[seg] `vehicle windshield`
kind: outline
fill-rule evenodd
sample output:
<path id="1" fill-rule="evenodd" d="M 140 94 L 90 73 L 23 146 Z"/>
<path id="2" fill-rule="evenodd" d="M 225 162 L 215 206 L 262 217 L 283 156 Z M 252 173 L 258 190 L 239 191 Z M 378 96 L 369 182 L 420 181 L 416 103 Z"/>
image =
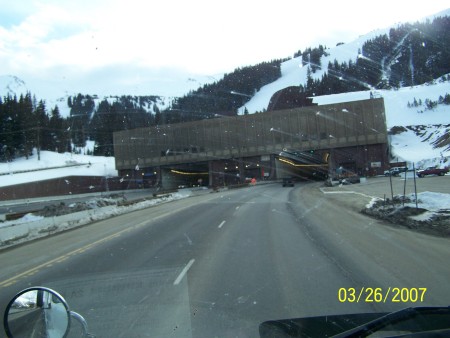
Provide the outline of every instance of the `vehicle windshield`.
<path id="1" fill-rule="evenodd" d="M 307 3 L 296 1 L 109 1 L 101 0 L 83 1 L 25 0 L 18 3 L 0 0 L 0 311 L 14 314 L 12 328 L 21 327 L 19 320 L 33 324 L 34 311 L 16 313 L 42 298 L 42 293 L 19 297 L 12 310 L 8 305 L 18 292 L 34 285 L 54 290 L 87 322 L 89 332 L 97 337 L 207 337 L 332 336 L 409 307 L 450 307 L 450 9 L 446 0 L 411 3 L 382 0 L 364 7 L 357 1 Z M 445 318 L 443 309 L 408 312 L 401 324 L 382 329 L 388 334 L 444 329 L 431 316 Z M 70 323 L 69 337 L 79 337 L 84 327 L 73 317 L 55 330 L 60 333 Z M 61 311 L 38 322 L 49 329 L 68 311 L 58 302 Z M 8 332 L 8 315 L 1 332 Z"/>

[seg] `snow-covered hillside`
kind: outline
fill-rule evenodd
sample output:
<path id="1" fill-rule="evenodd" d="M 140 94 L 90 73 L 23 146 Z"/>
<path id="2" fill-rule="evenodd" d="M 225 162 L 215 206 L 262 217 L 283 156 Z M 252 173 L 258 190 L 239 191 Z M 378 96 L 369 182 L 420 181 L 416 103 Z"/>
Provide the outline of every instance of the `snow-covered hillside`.
<path id="1" fill-rule="evenodd" d="M 450 83 L 442 78 L 436 80 L 432 83 L 418 86 L 401 88 L 397 90 L 382 90 L 372 91 L 372 95 L 383 98 L 385 103 L 387 129 L 397 126 L 424 126 L 421 134 L 410 131 L 391 136 L 391 144 L 393 148 L 394 155 L 405 161 L 415 162 L 427 159 L 436 159 L 450 156 L 450 147 L 438 148 L 435 143 L 437 139 L 444 134 L 450 132 L 450 105 L 440 104 L 432 109 L 426 109 L 424 105 L 417 107 L 411 106 L 414 101 L 423 102 L 427 100 L 438 101 L 440 97 L 450 94 Z M 251 113 L 266 109 L 272 95 L 279 90 L 295 84 L 293 79 L 298 79 L 305 67 L 301 68 L 301 60 L 293 59 L 283 63 L 283 76 L 275 82 L 264 87 L 241 109 L 242 114 L 245 108 Z M 355 92 L 314 97 L 313 102 L 320 105 L 370 99 L 370 91 Z"/>
<path id="2" fill-rule="evenodd" d="M 170 107 L 174 99 L 200 87 L 204 85 L 218 80 L 223 75 L 186 77 L 186 74 L 173 75 L 169 77 L 160 76 L 154 81 L 159 82 L 154 85 L 160 89 L 155 92 L 146 91 L 141 88 L 138 90 L 131 89 L 125 85 L 121 88 L 115 88 L 105 87 L 93 89 L 90 84 L 77 86 L 71 83 L 70 87 L 64 87 L 64 84 L 35 82 L 34 79 L 22 79 L 13 75 L 0 75 L 0 97 L 4 97 L 8 95 L 15 96 L 19 96 L 28 92 L 35 96 L 37 100 L 44 100 L 48 110 L 58 106 L 61 116 L 67 118 L 70 114 L 70 108 L 67 103 L 69 96 L 74 97 L 79 94 L 93 96 L 97 108 L 102 100 L 107 99 L 110 104 L 118 100 L 122 95 L 141 96 L 153 96 L 154 98 L 148 105 L 143 107 L 148 112 L 153 114 L 156 110 L 155 106 L 161 111 Z"/>
<path id="3" fill-rule="evenodd" d="M 380 90 L 372 91 L 372 95 L 384 98 L 387 128 L 415 126 L 421 126 L 421 132 L 414 132 L 410 127 L 408 131 L 389 136 L 394 156 L 401 160 L 412 162 L 424 161 L 424 165 L 428 164 L 430 159 L 432 164 L 439 164 L 441 157 L 450 157 L 450 146 L 442 147 L 437 147 L 436 141 L 445 133 L 450 134 L 450 105 L 438 104 L 434 109 L 426 109 L 424 105 L 416 107 L 411 105 L 415 100 L 422 103 L 426 100 L 438 101 L 440 96 L 444 97 L 446 94 L 450 94 L 450 81 L 438 79 L 433 83 L 411 87 L 407 87 L 396 90 Z M 286 87 L 293 85 L 292 79 L 299 75 L 301 60 L 292 59 L 283 64 L 283 76 L 278 80 L 262 88 L 251 101 L 241 108 L 242 113 L 246 106 L 250 113 L 264 110 L 275 92 Z M 321 105 L 370 99 L 370 91 L 361 91 L 356 92 L 314 97 L 313 102 Z"/>
<path id="4" fill-rule="evenodd" d="M 435 83 L 411 87 L 403 88 L 396 90 L 379 90 L 372 93 L 376 96 L 384 98 L 387 124 L 388 129 L 395 127 L 407 127 L 407 131 L 389 136 L 394 155 L 405 161 L 416 162 L 428 159 L 437 159 L 450 156 L 450 146 L 439 147 L 436 143 L 441 136 L 446 133 L 450 133 L 450 105 L 440 104 L 435 108 L 431 109 L 426 109 L 423 104 L 419 107 L 411 106 L 414 100 L 423 102 L 427 99 L 434 101 L 438 101 L 440 96 L 445 96 L 445 94 L 450 94 L 450 82 L 437 79 Z M 367 99 L 371 96 L 369 91 L 357 92 L 323 96 L 314 98 L 314 102 L 319 104 L 324 104 L 353 101 L 363 99 Z M 415 126 L 420 126 L 421 132 L 411 130 Z"/>
<path id="5" fill-rule="evenodd" d="M 388 130 L 394 127 L 407 127 L 404 132 L 390 136 L 393 153 L 398 159 L 413 162 L 418 162 L 423 165 L 432 164 L 441 164 L 441 159 L 450 156 L 450 147 L 448 143 L 442 147 L 442 141 L 443 135 L 450 134 L 450 105 L 440 104 L 432 109 L 427 109 L 423 103 L 428 99 L 436 102 L 450 92 L 449 75 L 423 85 L 401 88 L 397 90 L 371 90 L 331 95 L 313 97 L 313 102 L 320 105 L 368 99 L 372 96 L 384 98 Z M 288 60 L 281 64 L 281 77 L 275 81 L 263 87 L 254 95 L 252 99 L 238 110 L 239 114 L 244 114 L 245 110 L 250 113 L 265 111 L 269 104 L 271 97 L 277 92 L 288 87 L 306 85 L 309 66 L 304 64 L 301 56 Z M 324 73 L 328 71 L 328 63 L 336 61 L 341 62 L 356 61 L 365 42 L 383 34 L 388 34 L 391 27 L 375 30 L 359 38 L 352 42 L 343 44 L 326 50 L 326 55 L 321 58 L 321 68 L 311 74 L 313 79 L 321 79 Z M 423 19 L 428 20 L 441 16 L 450 16 L 450 9 Z M 422 102 L 421 106 L 412 106 L 413 101 Z M 413 126 L 420 126 L 420 132 Z M 389 69 L 388 64 L 385 69 Z"/>
<path id="6" fill-rule="evenodd" d="M 389 137 L 393 153 L 398 159 L 416 163 L 419 168 L 429 165 L 448 165 L 450 156 L 450 145 L 437 142 L 450 133 L 450 105 L 440 104 L 432 109 L 427 109 L 423 106 L 411 106 L 414 101 L 424 102 L 428 99 L 437 102 L 440 97 L 450 93 L 449 75 L 430 83 L 418 86 L 401 88 L 397 90 L 373 90 L 314 97 L 313 101 L 319 105 L 367 99 L 372 95 L 384 98 L 388 130 L 394 127 L 403 132 L 395 132 Z M 69 116 L 70 110 L 67 104 L 67 98 L 78 93 L 89 94 L 94 97 L 96 104 L 106 98 L 111 103 L 121 95 L 142 95 L 142 88 L 130 94 L 130 87 L 92 89 L 89 84 L 75 89 L 66 87 L 57 83 L 34 83 L 32 79 L 23 80 L 11 75 L 0 76 L 0 96 L 19 94 L 29 91 L 40 99 L 45 99 L 48 109 L 58 105 L 62 116 Z M 0 163 L 0 174 L 46 167 L 63 166 L 67 163 L 92 163 L 88 170 L 81 172 L 81 165 L 76 171 L 76 175 L 115 175 L 114 158 L 86 157 L 82 155 L 60 154 L 52 154 L 48 152 L 42 152 L 40 161 L 34 156 L 28 160 L 17 160 L 12 163 Z M 239 111 L 243 115 L 245 108 L 250 113 L 266 110 L 270 100 L 274 93 L 287 87 L 306 84 L 308 66 L 303 66 L 302 57 L 296 57 L 281 64 L 281 78 L 261 88 Z M 353 41 L 326 50 L 327 54 L 321 60 L 322 68 L 311 74 L 314 79 L 320 79 L 327 69 L 328 62 L 355 60 L 359 57 L 358 52 L 366 41 L 382 34 L 388 33 L 391 27 L 375 30 Z M 185 74 L 175 75 L 171 74 L 170 79 L 160 76 L 162 93 L 169 87 L 180 96 L 207 83 L 217 81 L 220 76 L 196 78 L 186 78 Z M 17 174 L 0 177 L 0 185 L 15 184 L 37 179 L 37 174 Z M 160 96 L 144 108 L 152 113 L 157 106 L 161 111 L 170 106 L 174 96 Z M 45 171 L 45 178 L 69 175 L 68 168 Z M 445 15 L 450 16 L 450 9 L 428 18 Z M 160 93 L 148 93 L 148 95 L 157 95 Z"/>
<path id="7" fill-rule="evenodd" d="M 427 98 L 437 102 L 439 96 L 450 92 L 449 82 L 437 80 L 434 84 L 424 85 L 393 90 L 381 90 L 372 93 L 376 96 L 384 97 L 388 129 L 397 126 L 403 127 L 404 131 L 390 136 L 390 141 L 393 153 L 398 159 L 416 163 L 416 167 L 421 168 L 431 165 L 437 165 L 444 166 L 450 164 L 450 147 L 436 148 L 436 142 L 441 136 L 450 132 L 450 106 L 441 104 L 432 110 L 427 110 L 422 106 L 412 107 L 407 103 L 411 103 L 415 100 L 424 102 Z M 0 185 L 4 186 L 32 181 L 72 175 L 113 176 L 117 175 L 115 168 L 114 158 L 71 154 L 59 154 L 43 151 L 39 161 L 36 153 L 27 160 L 23 159 L 18 159 L 11 163 L 0 163 L 0 174 L 8 174 L 0 176 Z M 368 91 L 314 97 L 314 102 L 320 105 L 334 103 L 368 99 L 370 94 Z M 61 167 L 50 170 L 44 170 L 32 172 L 22 172 L 30 170 L 50 168 L 51 167 Z M 272 95 L 269 84 L 266 89 L 268 101 Z M 258 95 L 251 101 L 256 102 Z M 287 64 L 292 66 L 291 59 Z"/>
<path id="8" fill-rule="evenodd" d="M 2 75 L 4 76 L 0 76 L 0 93 L 2 97 L 9 96 L 19 95 L 23 93 L 24 94 L 29 91 L 24 81 L 16 76 L 10 75 Z"/>
<path id="9" fill-rule="evenodd" d="M 275 92 L 288 87 L 293 86 L 305 85 L 307 81 L 308 65 L 303 65 L 302 57 L 300 56 L 281 63 L 281 77 L 275 81 L 263 87 L 256 93 L 252 99 L 239 109 L 239 113 L 243 115 L 245 107 L 249 113 L 253 113 L 267 109 L 270 99 Z M 374 30 L 366 34 L 351 42 L 342 44 L 332 48 L 326 49 L 326 54 L 321 59 L 321 68 L 311 74 L 312 78 L 320 80 L 325 73 L 328 72 L 328 63 L 336 60 L 338 63 L 347 62 L 351 60 L 355 62 L 361 55 L 359 54 L 365 42 L 373 39 L 378 36 L 385 34 L 389 34 L 389 30 L 397 26 L 392 26 L 381 29 Z M 336 99 L 346 100 L 355 97 L 355 99 L 368 98 L 368 92 L 362 92 L 359 97 L 351 95 L 347 97 L 343 93 L 343 97 L 331 95 L 326 101 L 322 99 L 314 102 L 321 104 L 339 102 L 343 101 L 333 101 Z M 421 21 L 432 20 L 437 17 L 450 16 L 450 9 L 446 10 L 431 16 L 423 18 Z"/>
<path id="10" fill-rule="evenodd" d="M 408 103 L 412 103 L 414 99 L 424 101 L 428 98 L 434 101 L 438 100 L 439 96 L 450 92 L 449 81 L 441 82 L 437 80 L 434 84 L 424 85 L 399 89 L 394 91 L 384 90 L 374 92 L 374 95 L 384 97 L 388 128 L 401 125 L 404 131 L 390 136 L 390 141 L 393 153 L 397 160 L 403 160 L 415 163 L 417 168 L 422 168 L 432 165 L 447 166 L 450 162 L 450 147 L 436 148 L 435 143 L 443 135 L 450 132 L 450 105 L 440 105 L 432 110 L 427 110 L 423 107 L 409 107 Z M 70 154 L 59 154 L 43 151 L 39 161 L 36 153 L 27 160 L 23 159 L 18 159 L 11 163 L 0 163 L 0 185 L 9 185 L 23 183 L 31 181 L 71 175 L 116 176 L 114 157 L 104 157 Z M 369 98 L 369 91 L 358 92 L 314 97 L 314 103 L 325 104 L 360 100 Z M 44 170 L 32 172 L 21 172 L 30 170 L 50 168 L 51 167 L 62 167 L 49 170 Z"/>
<path id="11" fill-rule="evenodd" d="M 35 149 L 33 154 L 29 159 L 21 158 L 17 159 L 13 162 L 5 163 L 0 163 L 0 186 L 6 186 L 61 177 L 72 176 L 96 176 L 113 177 L 117 176 L 117 171 L 115 168 L 115 161 L 114 157 L 93 156 L 67 153 L 61 154 L 48 151 L 41 151 L 39 158 Z"/>

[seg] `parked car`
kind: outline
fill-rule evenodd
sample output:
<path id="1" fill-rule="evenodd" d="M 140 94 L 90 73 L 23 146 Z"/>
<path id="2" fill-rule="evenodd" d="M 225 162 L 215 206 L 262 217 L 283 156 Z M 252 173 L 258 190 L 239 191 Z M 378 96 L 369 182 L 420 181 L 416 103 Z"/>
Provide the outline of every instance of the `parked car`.
<path id="1" fill-rule="evenodd" d="M 288 186 L 292 187 L 294 186 L 294 182 L 292 178 L 283 178 L 282 185 L 284 187 L 290 187 Z"/>
<path id="2" fill-rule="evenodd" d="M 449 169 L 447 168 L 442 169 L 434 167 L 429 167 L 423 170 L 418 170 L 417 172 L 417 176 L 421 178 L 422 178 L 428 175 L 433 175 L 444 176 L 447 172 L 448 174 Z"/>
<path id="3" fill-rule="evenodd" d="M 384 171 L 384 175 L 387 176 L 391 176 L 389 175 L 396 176 L 400 176 L 400 173 L 405 172 L 409 169 L 406 167 L 394 167 L 388 170 Z"/>
<path id="4" fill-rule="evenodd" d="M 358 183 L 362 182 L 361 181 L 360 177 L 357 175 L 352 175 L 345 178 L 339 180 L 340 183 L 344 185 L 348 185 Z"/>

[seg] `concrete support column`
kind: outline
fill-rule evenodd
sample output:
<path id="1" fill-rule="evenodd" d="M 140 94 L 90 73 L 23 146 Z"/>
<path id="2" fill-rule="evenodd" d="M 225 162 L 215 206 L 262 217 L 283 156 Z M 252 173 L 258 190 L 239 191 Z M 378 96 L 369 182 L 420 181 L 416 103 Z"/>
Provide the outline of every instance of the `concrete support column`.
<path id="1" fill-rule="evenodd" d="M 213 161 L 208 161 L 208 175 L 209 179 L 208 186 L 210 187 L 214 186 L 214 176 L 213 178 L 214 172 L 214 165 Z"/>
<path id="2" fill-rule="evenodd" d="M 163 189 L 176 189 L 177 187 L 176 181 L 173 174 L 170 172 L 170 168 L 161 168 L 161 181 Z"/>
<path id="3" fill-rule="evenodd" d="M 245 170 L 243 158 L 242 157 L 238 159 L 239 175 L 239 182 L 241 183 L 245 183 Z"/>

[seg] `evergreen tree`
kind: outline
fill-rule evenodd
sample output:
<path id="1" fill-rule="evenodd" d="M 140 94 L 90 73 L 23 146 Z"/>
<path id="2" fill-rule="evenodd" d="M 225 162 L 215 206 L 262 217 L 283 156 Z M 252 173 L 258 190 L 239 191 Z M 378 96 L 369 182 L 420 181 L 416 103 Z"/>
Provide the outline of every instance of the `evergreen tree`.
<path id="1" fill-rule="evenodd" d="M 310 67 L 308 65 L 307 72 L 306 91 L 308 96 L 314 96 L 315 94 L 315 90 L 314 81 L 312 77 L 312 71 Z"/>
<path id="2" fill-rule="evenodd" d="M 66 151 L 70 152 L 70 149 L 67 149 L 67 145 L 70 140 L 67 120 L 63 119 L 60 114 L 58 106 L 55 106 L 51 111 L 49 122 L 49 126 L 48 128 L 50 135 L 50 139 L 49 150 L 59 152 L 61 153 Z"/>
<path id="3" fill-rule="evenodd" d="M 84 147 L 86 143 L 88 133 L 87 128 L 95 107 L 95 103 L 92 97 L 88 95 L 84 96 L 79 94 L 74 98 L 72 100 L 72 106 L 70 112 L 70 121 L 72 142 L 79 147 Z"/>
<path id="4" fill-rule="evenodd" d="M 21 95 L 17 104 L 17 98 L 14 98 L 14 105 L 16 105 L 16 113 L 14 114 L 15 130 L 19 131 L 15 140 L 15 147 L 18 152 L 18 156 L 24 156 L 28 159 L 29 156 L 32 155 L 32 151 L 36 144 L 36 139 L 37 135 L 35 130 L 36 122 L 33 106 L 34 101 L 31 96 L 31 93 L 27 93 L 25 96 Z"/>
<path id="5" fill-rule="evenodd" d="M 12 161 L 14 158 L 15 150 L 12 146 L 15 132 L 13 128 L 13 120 L 12 111 L 8 107 L 8 102 L 11 98 L 6 96 L 4 100 L 0 99 L 0 161 L 5 162 Z"/>
<path id="6" fill-rule="evenodd" d="M 114 118 L 115 110 L 113 106 L 112 107 L 106 99 L 100 102 L 99 106 L 92 119 L 90 126 L 90 131 L 91 137 L 95 140 L 94 155 L 109 156 L 113 156 L 113 143 L 112 134 L 114 130 Z"/>
<path id="7" fill-rule="evenodd" d="M 34 147 L 36 147 L 38 151 L 43 150 L 51 150 L 51 137 L 50 132 L 48 128 L 49 123 L 49 119 L 46 110 L 45 101 L 40 100 L 37 106 L 34 111 L 34 122 L 35 124 L 33 128 L 32 128 L 34 136 L 33 138 Z"/>

